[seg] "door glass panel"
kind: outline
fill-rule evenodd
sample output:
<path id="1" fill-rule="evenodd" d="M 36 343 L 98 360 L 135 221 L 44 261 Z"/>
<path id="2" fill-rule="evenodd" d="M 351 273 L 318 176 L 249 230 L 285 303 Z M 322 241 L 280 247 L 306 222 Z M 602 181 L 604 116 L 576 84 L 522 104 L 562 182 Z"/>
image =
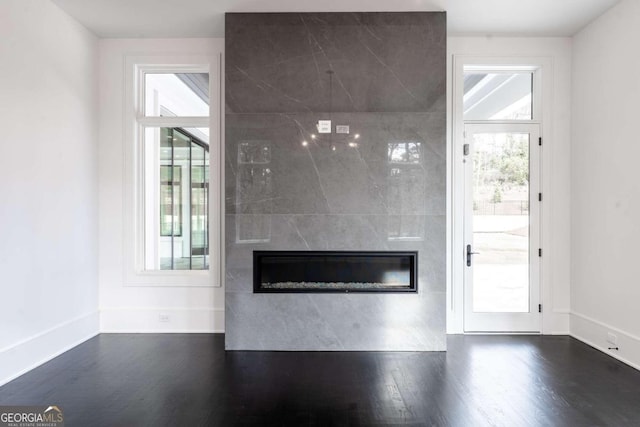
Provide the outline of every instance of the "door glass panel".
<path id="1" fill-rule="evenodd" d="M 530 72 L 508 73 L 464 72 L 463 116 L 465 120 L 533 120 L 532 111 L 533 74 Z"/>
<path id="2" fill-rule="evenodd" d="M 473 176 L 472 180 L 473 220 L 473 250 L 479 254 L 473 255 L 473 312 L 529 312 L 529 223 L 529 153 L 530 135 L 526 133 L 474 133 L 473 138 Z"/>

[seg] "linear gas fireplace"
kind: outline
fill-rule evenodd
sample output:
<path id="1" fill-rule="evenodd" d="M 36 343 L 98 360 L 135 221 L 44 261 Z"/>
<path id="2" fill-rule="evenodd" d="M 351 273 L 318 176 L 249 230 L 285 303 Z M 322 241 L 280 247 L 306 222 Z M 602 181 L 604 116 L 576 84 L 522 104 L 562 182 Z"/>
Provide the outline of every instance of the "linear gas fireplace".
<path id="1" fill-rule="evenodd" d="M 372 252 L 330 251 L 254 251 L 254 293 L 272 293 L 323 292 L 343 293 L 354 292 L 417 292 L 417 252 Z"/>

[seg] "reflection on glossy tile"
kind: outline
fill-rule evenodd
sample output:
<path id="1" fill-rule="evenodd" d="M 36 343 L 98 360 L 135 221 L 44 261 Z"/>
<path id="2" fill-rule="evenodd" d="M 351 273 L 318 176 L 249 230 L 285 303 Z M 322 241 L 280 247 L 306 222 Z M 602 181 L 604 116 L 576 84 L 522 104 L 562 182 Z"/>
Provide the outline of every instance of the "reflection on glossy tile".
<path id="1" fill-rule="evenodd" d="M 419 166 L 415 167 L 402 165 L 400 168 L 398 164 L 393 167 L 390 167 L 387 179 L 387 203 L 389 213 L 393 215 L 423 212 L 425 211 L 425 170 Z"/>
<path id="2" fill-rule="evenodd" d="M 389 241 L 420 241 L 424 239 L 425 225 L 421 217 L 406 215 L 390 215 L 386 218 L 388 219 L 387 235 Z"/>
<path id="3" fill-rule="evenodd" d="M 226 212 L 258 213 L 255 209 L 248 212 L 243 204 L 252 202 L 246 196 L 240 201 L 233 187 L 236 180 L 253 185 L 255 174 L 250 177 L 241 174 L 243 169 L 261 167 L 269 169 L 271 183 L 269 205 L 259 212 L 281 214 L 295 213 L 394 214 L 445 214 L 445 185 L 446 152 L 443 148 L 445 136 L 445 114 L 398 114 L 384 113 L 334 114 L 334 121 L 338 123 L 350 121 L 353 132 L 358 132 L 357 146 L 349 146 L 356 134 L 327 136 L 314 135 L 314 114 L 298 114 L 253 114 L 231 115 L 227 118 L 226 152 L 241 153 L 232 160 L 227 155 L 226 174 Z M 244 163 L 247 141 L 265 137 L 270 141 L 268 158 L 259 158 L 260 163 Z M 411 197 L 423 203 L 389 205 L 388 194 L 398 193 L 398 180 L 389 178 L 401 174 L 400 180 L 407 180 L 413 175 L 413 181 L 404 183 L 404 194 L 411 192 Z M 303 137 L 308 146 L 300 144 Z M 268 198 L 256 197 L 258 201 Z"/>
<path id="4" fill-rule="evenodd" d="M 273 187 L 272 182 L 272 172 L 271 168 L 267 166 L 241 165 L 237 171 L 236 196 L 237 204 L 239 213 L 245 214 L 258 213 L 267 214 L 271 212 Z"/>
<path id="5" fill-rule="evenodd" d="M 271 241 L 271 215 L 238 215 L 236 218 L 236 237 L 235 241 L 237 244 L 264 243 Z"/>
<path id="6" fill-rule="evenodd" d="M 414 141 L 396 141 L 388 143 L 387 158 L 389 164 L 420 164 L 422 157 L 422 142 Z"/>
<path id="7" fill-rule="evenodd" d="M 266 164 L 271 162 L 271 141 L 264 141 L 258 140 L 256 141 L 241 141 L 238 145 L 238 164 Z"/>
<path id="8" fill-rule="evenodd" d="M 269 215 L 258 215 L 262 214 L 269 214 L 272 210 L 272 196 L 273 192 L 271 162 L 271 141 L 241 141 L 238 145 L 236 180 L 236 190 L 237 212 L 243 214 L 236 219 L 236 243 L 241 244 L 264 242 L 269 242 L 271 238 L 271 219 Z"/>

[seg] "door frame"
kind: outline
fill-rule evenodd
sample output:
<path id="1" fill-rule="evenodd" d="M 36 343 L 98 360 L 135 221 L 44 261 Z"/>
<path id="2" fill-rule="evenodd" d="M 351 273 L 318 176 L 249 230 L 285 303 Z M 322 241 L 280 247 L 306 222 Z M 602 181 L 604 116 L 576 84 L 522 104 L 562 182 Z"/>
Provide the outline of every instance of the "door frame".
<path id="1" fill-rule="evenodd" d="M 552 307 L 551 270 L 545 267 L 551 256 L 551 238 L 546 231 L 550 222 L 551 207 L 550 194 L 549 179 L 544 178 L 550 174 L 550 150 L 544 148 L 552 143 L 551 122 L 552 112 L 551 107 L 553 95 L 553 58 L 546 56 L 492 56 L 455 54 L 450 57 L 450 68 L 451 72 L 450 87 L 451 98 L 450 107 L 448 160 L 447 243 L 447 268 L 448 272 L 447 289 L 447 334 L 464 334 L 464 328 L 464 191 L 464 168 L 463 157 L 464 135 L 463 104 L 462 106 L 464 66 L 471 66 L 485 69 L 508 70 L 535 70 L 534 99 L 534 121 L 514 123 L 538 123 L 543 142 L 540 155 L 540 182 L 544 199 L 541 205 L 540 237 L 544 255 L 540 260 L 540 299 L 543 308 L 541 318 L 541 333 L 552 333 L 554 325 L 552 313 L 545 312 L 545 307 Z"/>
<path id="2" fill-rule="evenodd" d="M 469 154 L 465 157 L 464 168 L 465 172 L 464 245 L 473 244 L 473 211 L 469 204 L 473 197 L 469 174 L 473 172 L 473 164 L 470 160 L 475 150 L 472 141 L 472 135 L 476 133 L 526 133 L 530 135 L 529 144 L 529 207 L 528 211 L 529 223 L 529 311 L 525 313 L 475 313 L 470 310 L 472 302 L 472 267 L 465 266 L 464 275 L 464 333 L 484 333 L 488 332 L 519 333 L 532 333 L 536 334 L 541 332 L 540 314 L 538 308 L 540 301 L 540 258 L 537 251 L 541 247 L 540 240 L 540 212 L 541 204 L 537 193 L 541 193 L 540 160 L 540 147 L 538 141 L 540 134 L 539 123 L 495 123 L 469 124 L 465 125 L 465 144 L 469 144 Z"/>

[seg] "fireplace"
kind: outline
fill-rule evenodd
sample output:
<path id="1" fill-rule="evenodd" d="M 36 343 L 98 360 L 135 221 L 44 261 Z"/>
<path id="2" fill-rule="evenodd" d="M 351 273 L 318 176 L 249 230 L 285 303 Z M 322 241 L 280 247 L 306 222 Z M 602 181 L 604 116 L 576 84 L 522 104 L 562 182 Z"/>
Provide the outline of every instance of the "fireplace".
<path id="1" fill-rule="evenodd" d="M 446 349 L 447 161 L 447 95 L 446 14 L 442 12 L 355 13 L 230 13 L 226 15 L 225 48 L 224 229 L 225 346 L 229 350 L 301 351 L 440 351 Z M 305 277 L 303 268 L 324 272 L 359 271 L 340 267 L 338 253 L 319 253 L 314 260 L 310 251 L 349 251 L 350 261 L 367 266 L 358 272 L 373 273 L 388 258 L 356 258 L 373 250 L 401 257 L 401 261 L 381 267 L 383 280 L 376 277 Z M 278 254 L 253 251 L 306 251 L 289 255 L 303 257 L 279 259 Z M 286 272 L 290 277 L 274 276 Z"/>
<path id="2" fill-rule="evenodd" d="M 307 251 L 254 251 L 254 293 L 340 293 L 363 292 L 417 292 L 417 252 Z"/>

